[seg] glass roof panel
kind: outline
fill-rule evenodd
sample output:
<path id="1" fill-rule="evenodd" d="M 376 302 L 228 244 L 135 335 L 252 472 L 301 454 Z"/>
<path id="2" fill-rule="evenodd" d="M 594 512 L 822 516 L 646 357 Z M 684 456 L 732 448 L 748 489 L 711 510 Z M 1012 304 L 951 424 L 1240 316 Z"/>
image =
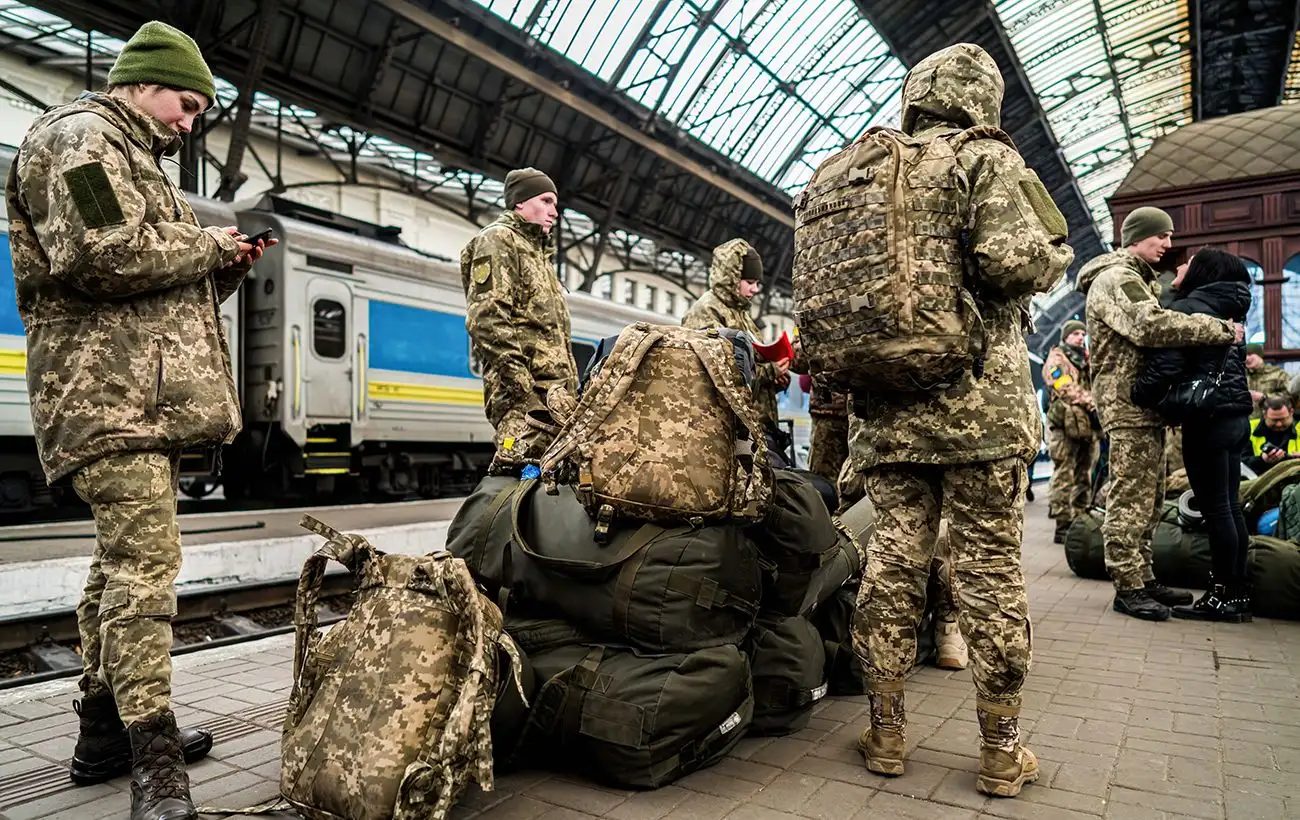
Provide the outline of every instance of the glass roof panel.
<path id="1" fill-rule="evenodd" d="M 1290 61 L 1283 94 L 1281 102 L 1284 104 L 1300 102 L 1300 32 L 1297 32 L 1296 38 L 1293 44 Z"/>
<path id="2" fill-rule="evenodd" d="M 1022 63 L 1034 93 L 1038 95 L 1065 158 L 1074 171 L 1080 187 L 1105 239 L 1113 235 L 1106 199 L 1156 137 L 1191 121 L 1191 52 L 1186 0 L 994 0 L 993 5 Z"/>
<path id="3" fill-rule="evenodd" d="M 791 193 L 804 185 L 819 159 L 855 138 L 866 127 L 898 115 L 897 100 L 905 70 L 851 0 L 647 0 L 537 0 L 475 0 L 481 5 L 525 30 L 532 37 L 559 52 L 754 173 Z M 804 154 L 815 146 L 819 154 L 815 161 Z"/>

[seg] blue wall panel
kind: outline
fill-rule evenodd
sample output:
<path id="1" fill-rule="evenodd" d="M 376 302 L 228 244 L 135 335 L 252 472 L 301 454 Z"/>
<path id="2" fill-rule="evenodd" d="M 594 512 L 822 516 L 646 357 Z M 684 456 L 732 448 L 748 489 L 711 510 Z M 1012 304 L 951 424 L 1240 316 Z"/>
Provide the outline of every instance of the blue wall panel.
<path id="1" fill-rule="evenodd" d="M 11 334 L 21 336 L 26 333 L 18 313 L 16 301 L 15 286 L 11 252 L 7 233 L 0 233 L 0 334 Z"/>
<path id="2" fill-rule="evenodd" d="M 476 378 L 469 368 L 468 336 L 465 327 L 465 316 L 379 301 L 371 300 L 369 304 L 369 366 L 373 369 L 383 369 L 449 377 Z"/>

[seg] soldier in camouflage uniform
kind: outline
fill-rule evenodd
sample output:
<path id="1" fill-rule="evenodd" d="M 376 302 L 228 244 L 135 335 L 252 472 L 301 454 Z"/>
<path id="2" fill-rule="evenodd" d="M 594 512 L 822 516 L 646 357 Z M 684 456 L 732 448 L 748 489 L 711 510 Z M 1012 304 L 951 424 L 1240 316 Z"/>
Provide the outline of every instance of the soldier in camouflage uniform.
<path id="1" fill-rule="evenodd" d="M 745 331 L 757 340 L 761 332 L 750 310 L 752 299 L 759 289 L 763 270 L 762 261 L 757 251 L 742 239 L 732 239 L 714 249 L 709 276 L 709 290 L 694 303 L 682 319 L 682 325 L 692 329 L 727 328 Z M 752 391 L 760 419 L 768 431 L 771 453 L 779 452 L 785 449 L 778 445 L 782 436 L 777 426 L 778 416 L 776 393 L 789 385 L 789 359 L 778 362 L 761 362 L 756 368 Z"/>
<path id="2" fill-rule="evenodd" d="M 27 379 L 36 444 L 49 482 L 69 482 L 94 513 L 97 541 L 84 594 L 78 609 L 84 670 L 79 704 L 81 730 L 71 767 L 74 782 L 94 783 L 133 770 L 132 820 L 171 820 L 195 816 L 182 755 L 195 759 L 211 747 L 210 733 L 178 729 L 170 705 L 172 618 L 177 609 L 173 583 L 182 561 L 175 499 L 180 453 L 185 446 L 231 443 L 242 422 L 219 304 L 235 293 L 263 247 L 241 242 L 237 228 L 201 228 L 185 198 L 163 169 L 161 159 L 176 153 L 193 120 L 215 101 L 214 80 L 193 40 L 169 25 L 146 23 L 126 45 L 110 72 L 108 94 L 88 93 L 45 112 L 29 129 L 9 174 L 6 195 L 18 307 L 27 332 Z"/>
<path id="3" fill-rule="evenodd" d="M 1054 541 L 1063 544 L 1065 533 L 1074 519 L 1086 512 L 1090 495 L 1092 466 L 1095 460 L 1096 443 L 1092 420 L 1095 408 L 1089 387 L 1091 383 L 1087 349 L 1085 345 L 1086 327 L 1082 322 L 1071 320 L 1063 323 L 1060 334 L 1061 344 L 1052 348 L 1042 368 L 1042 378 L 1053 396 L 1047 413 L 1048 430 L 1047 437 L 1049 452 L 1053 461 L 1053 472 L 1051 480 L 1049 515 L 1056 521 Z"/>
<path id="4" fill-rule="evenodd" d="M 891 776 L 903 774 L 904 731 L 903 686 L 916 651 L 915 629 L 925 603 L 925 589 L 941 518 L 948 520 L 961 631 L 969 648 L 981 738 L 979 791 L 1009 797 L 1038 776 L 1037 758 L 1021 745 L 1018 727 L 1022 685 L 1030 665 L 1030 621 L 1020 557 L 1028 460 L 1037 453 L 1042 431 L 1024 339 L 1031 295 L 1047 291 L 1064 273 L 1074 254 L 1064 242 L 1068 226 L 1037 177 L 1010 146 L 997 139 L 972 139 L 956 155 L 969 183 L 969 201 L 937 202 L 926 203 L 935 210 L 971 209 L 970 248 L 979 272 L 973 286 L 980 294 L 986 344 L 985 372 L 978 379 L 969 371 L 950 389 L 927 393 L 854 395 L 853 413 L 862 419 L 862 434 L 851 441 L 851 465 L 861 473 L 877 514 L 854 626 L 854 649 L 868 670 L 871 724 L 858 743 L 870 771 Z M 977 45 L 959 44 L 929 55 L 910 71 L 903 86 L 902 129 L 922 138 L 977 125 L 997 126 L 1004 85 L 997 63 Z M 949 253 L 959 253 L 955 235 Z"/>
<path id="5" fill-rule="evenodd" d="M 511 170 L 505 182 L 505 210 L 461 250 L 460 265 L 467 306 L 467 328 L 482 374 L 486 415 L 494 427 L 496 452 L 490 470 L 493 474 L 516 473 L 527 463 L 535 463 L 551 443 L 565 418 L 575 405 L 578 374 L 570 343 L 571 325 L 564 289 L 557 277 L 550 231 L 558 215 L 556 187 L 549 177 L 534 168 Z"/>
<path id="6" fill-rule="evenodd" d="M 1268 364 L 1263 360 L 1263 344 L 1249 344 L 1247 348 L 1246 365 L 1248 384 L 1255 405 L 1252 415 L 1253 420 L 1263 416 L 1263 404 L 1265 399 L 1272 395 L 1279 395 L 1290 399 L 1289 375 L 1283 368 Z"/>
<path id="7" fill-rule="evenodd" d="M 809 412 L 811 424 L 810 448 L 808 458 L 808 469 L 834 485 L 837 481 L 848 455 L 849 423 L 847 395 L 833 391 L 819 384 L 815 376 L 812 380 L 812 390 L 809 397 Z"/>
<path id="8" fill-rule="evenodd" d="M 1243 335 L 1240 325 L 1205 315 L 1188 315 L 1165 309 L 1158 304 L 1159 288 L 1153 266 L 1171 246 L 1172 218 L 1157 208 L 1137 208 L 1125 219 L 1121 231 L 1123 248 L 1089 261 L 1080 271 L 1077 288 L 1087 295 L 1087 324 L 1092 344 L 1093 395 L 1109 445 L 1109 485 L 1103 533 L 1106 566 L 1115 586 L 1114 611 L 1149 620 L 1169 619 L 1169 606 L 1192 603 L 1192 596 L 1156 583 L 1152 568 L 1151 539 L 1163 505 L 1165 473 L 1165 428 L 1158 412 L 1137 408 L 1129 395 L 1143 361 L 1142 348 L 1227 344 Z"/>

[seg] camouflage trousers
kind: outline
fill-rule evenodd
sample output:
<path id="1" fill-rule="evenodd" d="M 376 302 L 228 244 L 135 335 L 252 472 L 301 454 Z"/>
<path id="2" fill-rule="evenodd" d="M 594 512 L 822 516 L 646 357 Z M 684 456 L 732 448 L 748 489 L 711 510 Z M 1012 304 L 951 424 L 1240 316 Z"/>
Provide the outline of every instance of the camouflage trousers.
<path id="1" fill-rule="evenodd" d="M 175 513 L 180 451 L 172 452 L 130 452 L 105 457 L 78 471 L 73 478 L 74 490 L 90 505 L 95 521 L 97 540 L 85 589 L 77 611 L 83 658 L 82 690 L 90 695 L 107 688 L 113 695 L 122 719 L 126 725 L 170 708 L 172 619 L 176 612 L 175 580 L 181 564 L 180 531 Z"/>
<path id="2" fill-rule="evenodd" d="M 1047 438 L 1049 454 L 1053 462 L 1053 472 L 1050 484 L 1049 516 L 1059 522 L 1070 522 L 1087 511 L 1091 494 L 1091 472 L 1095 457 L 1096 447 L 1094 439 L 1068 438 L 1061 428 L 1049 428 Z"/>
<path id="3" fill-rule="evenodd" d="M 866 473 L 866 488 L 876 508 L 877 521 L 867 548 L 867 564 L 853 625 L 853 646 L 873 684 L 901 682 L 912 667 L 916 653 L 916 627 L 925 609 L 927 580 L 931 570 L 941 517 L 947 519 L 959 629 L 967 642 L 977 696 L 986 701 L 1018 707 L 1021 688 L 1030 666 L 1032 637 L 1024 579 L 1020 564 L 1027 471 L 1024 459 L 1013 457 L 997 461 L 947 466 L 904 464 L 884 465 Z"/>
<path id="4" fill-rule="evenodd" d="M 811 438 L 808 459 L 808 469 L 833 484 L 837 483 L 842 468 L 848 457 L 848 421 L 846 417 L 811 415 Z"/>
<path id="5" fill-rule="evenodd" d="M 1137 589 L 1154 579 L 1151 542 L 1163 506 L 1165 478 L 1164 427 L 1150 428 L 1119 428 L 1109 432 L 1109 463 L 1110 485 L 1102 530 L 1105 564 L 1117 591 Z"/>

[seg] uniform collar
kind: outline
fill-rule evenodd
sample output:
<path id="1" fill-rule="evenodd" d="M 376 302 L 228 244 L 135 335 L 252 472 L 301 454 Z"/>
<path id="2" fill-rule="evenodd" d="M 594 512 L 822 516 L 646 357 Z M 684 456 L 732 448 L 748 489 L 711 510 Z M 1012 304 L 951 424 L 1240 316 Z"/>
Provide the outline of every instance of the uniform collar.
<path id="1" fill-rule="evenodd" d="M 542 230 L 541 226 L 526 220 L 515 211 L 511 210 L 504 210 L 493 223 L 507 227 L 524 237 L 530 244 L 541 250 L 549 250 L 551 246 L 550 236 Z"/>
<path id="2" fill-rule="evenodd" d="M 86 91 L 77 97 L 72 105 L 87 104 L 99 107 L 102 114 L 111 120 L 131 138 L 156 157 L 175 155 L 182 145 L 182 138 L 161 121 L 126 100 L 95 92 Z"/>

